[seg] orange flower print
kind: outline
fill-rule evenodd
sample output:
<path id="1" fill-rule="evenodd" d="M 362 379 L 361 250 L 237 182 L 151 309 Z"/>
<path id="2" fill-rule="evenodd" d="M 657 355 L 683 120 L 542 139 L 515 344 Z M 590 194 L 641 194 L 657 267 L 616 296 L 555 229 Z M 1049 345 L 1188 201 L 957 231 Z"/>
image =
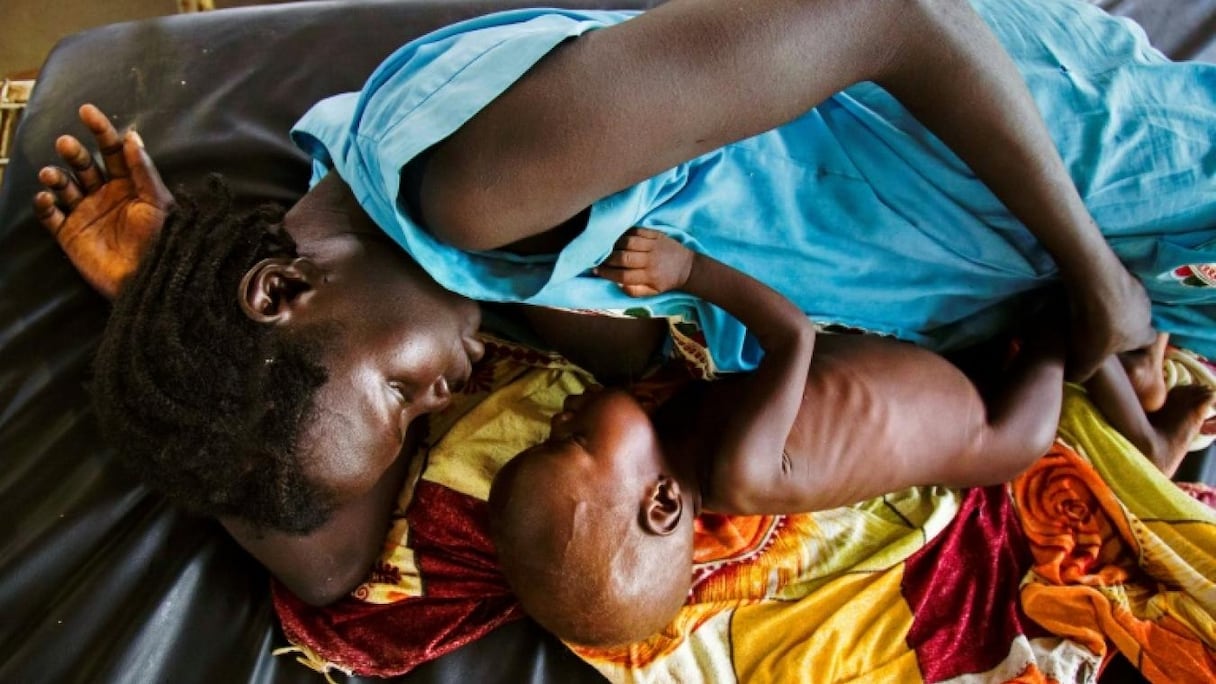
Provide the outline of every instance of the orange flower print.
<path id="1" fill-rule="evenodd" d="M 1012 486 L 1015 502 L 1035 560 L 1034 571 L 1046 581 L 1055 584 L 1077 584 L 1101 586 L 1123 583 L 1128 578 L 1129 570 L 1114 563 L 1116 559 L 1136 556 L 1122 553 L 1124 543 L 1131 538 L 1118 503 L 1113 494 L 1090 465 L 1070 449 L 1058 443 L 1029 470 L 1014 481 Z"/>

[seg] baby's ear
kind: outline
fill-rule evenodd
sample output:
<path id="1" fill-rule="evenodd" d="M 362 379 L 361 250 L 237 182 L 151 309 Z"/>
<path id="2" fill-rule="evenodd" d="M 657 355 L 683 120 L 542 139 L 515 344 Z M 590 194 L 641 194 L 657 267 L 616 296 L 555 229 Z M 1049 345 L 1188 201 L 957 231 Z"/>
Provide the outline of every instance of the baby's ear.
<path id="1" fill-rule="evenodd" d="M 645 531 L 651 534 L 662 536 L 669 535 L 678 528 L 683 512 L 683 501 L 679 483 L 673 478 L 665 475 L 659 477 L 650 487 L 640 515 L 640 523 Z"/>

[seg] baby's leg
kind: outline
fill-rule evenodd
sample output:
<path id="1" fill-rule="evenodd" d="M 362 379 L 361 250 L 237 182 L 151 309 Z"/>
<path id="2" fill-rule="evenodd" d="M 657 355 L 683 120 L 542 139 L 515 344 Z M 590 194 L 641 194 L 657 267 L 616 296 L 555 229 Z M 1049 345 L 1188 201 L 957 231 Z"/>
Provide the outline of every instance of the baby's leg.
<path id="1" fill-rule="evenodd" d="M 1211 388 L 1203 385 L 1178 386 L 1169 391 L 1162 407 L 1148 416 L 1157 437 L 1151 449 L 1144 452 L 1167 477 L 1173 477 L 1188 452 L 1189 445 L 1202 428 L 1216 395 Z"/>
<path id="2" fill-rule="evenodd" d="M 1144 411 L 1149 413 L 1157 411 L 1162 408 L 1166 401 L 1167 391 L 1162 370 L 1169 337 L 1168 333 L 1159 333 L 1154 343 L 1143 349 L 1120 353 L 1118 357 Z"/>
<path id="3" fill-rule="evenodd" d="M 1027 336 L 1018 355 L 1008 367 L 1002 380 L 990 389 L 985 399 L 988 420 L 981 440 L 978 461 L 990 469 L 990 482 L 1008 481 L 1018 475 L 1049 450 L 1057 432 L 1062 403 L 1066 346 L 1061 327 L 1038 326 L 1036 330 Z"/>
<path id="4" fill-rule="evenodd" d="M 1126 360 L 1113 358 L 1108 359 L 1086 386 L 1091 398 L 1111 426 L 1127 438 L 1167 476 L 1174 474 L 1185 456 L 1189 445 L 1201 428 L 1213 399 L 1213 391 L 1205 386 L 1181 386 L 1170 390 L 1162 400 L 1159 410 L 1147 414 L 1142 404 L 1144 395 L 1140 391 L 1144 385 L 1137 386 L 1130 374 L 1125 371 Z M 1156 367 L 1156 376 L 1162 377 L 1161 366 Z"/>

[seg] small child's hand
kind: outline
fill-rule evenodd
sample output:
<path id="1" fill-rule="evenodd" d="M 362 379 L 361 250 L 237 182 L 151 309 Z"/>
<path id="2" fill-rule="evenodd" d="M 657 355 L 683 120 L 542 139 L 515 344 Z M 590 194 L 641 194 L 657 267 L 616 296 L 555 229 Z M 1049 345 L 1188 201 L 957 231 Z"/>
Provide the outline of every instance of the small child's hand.
<path id="1" fill-rule="evenodd" d="M 609 257 L 593 271 L 597 275 L 619 284 L 627 295 L 634 297 L 650 296 L 680 288 L 688 281 L 696 253 L 658 231 L 642 228 L 632 228 L 619 239 Z"/>

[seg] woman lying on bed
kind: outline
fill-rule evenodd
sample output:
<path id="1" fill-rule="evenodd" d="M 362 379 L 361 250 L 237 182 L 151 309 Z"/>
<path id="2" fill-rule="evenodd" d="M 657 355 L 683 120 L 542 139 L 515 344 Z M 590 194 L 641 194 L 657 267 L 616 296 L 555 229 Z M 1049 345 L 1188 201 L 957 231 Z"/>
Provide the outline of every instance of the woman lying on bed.
<path id="1" fill-rule="evenodd" d="M 1216 198 L 1201 173 L 1215 127 L 1210 68 L 1165 64 L 1137 32 L 1085 4 L 1057 1 L 969 3 L 956 0 L 769 2 L 742 13 L 737 3 L 677 0 L 645 14 L 524 10 L 475 19 L 417 40 L 391 56 L 361 91 L 320 102 L 297 126 L 296 137 L 318 160 L 318 183 L 284 216 L 264 211 L 238 218 L 221 196 L 179 207 L 146 257 L 140 258 L 172 203 L 136 136 L 121 137 L 98 110 L 81 110 L 105 157 L 104 174 L 77 140 L 62 137 L 56 147 L 72 171 L 44 168 L 37 211 L 84 275 L 104 293 L 120 293 L 97 363 L 98 407 L 111 435 L 150 481 L 184 503 L 220 518 L 237 539 L 301 597 L 319 603 L 335 600 L 360 580 L 379 548 L 414 418 L 444 406 L 479 354 L 477 299 L 607 311 L 624 311 L 627 298 L 600 280 L 582 277 L 633 224 L 683 233 L 690 245 L 767 281 L 818 320 L 852 325 L 943 348 L 982 338 L 1005 324 L 1013 298 L 1059 278 L 1067 288 L 1072 318 L 1072 369 L 1083 378 L 1107 355 L 1143 347 L 1154 340 L 1146 292 L 1124 263 L 1148 285 L 1158 325 L 1198 352 L 1216 351 L 1205 309 L 1213 291 L 1170 278 L 1175 267 L 1216 261 L 1203 249 L 1216 234 Z M 524 307 L 526 320 L 555 348 L 605 374 L 629 374 L 647 365 L 666 335 L 664 324 Z M 736 320 L 699 301 L 657 298 L 645 304 L 650 316 L 675 316 L 701 326 L 715 371 L 754 367 L 759 349 Z M 933 130 L 968 166 L 927 132 Z"/>

